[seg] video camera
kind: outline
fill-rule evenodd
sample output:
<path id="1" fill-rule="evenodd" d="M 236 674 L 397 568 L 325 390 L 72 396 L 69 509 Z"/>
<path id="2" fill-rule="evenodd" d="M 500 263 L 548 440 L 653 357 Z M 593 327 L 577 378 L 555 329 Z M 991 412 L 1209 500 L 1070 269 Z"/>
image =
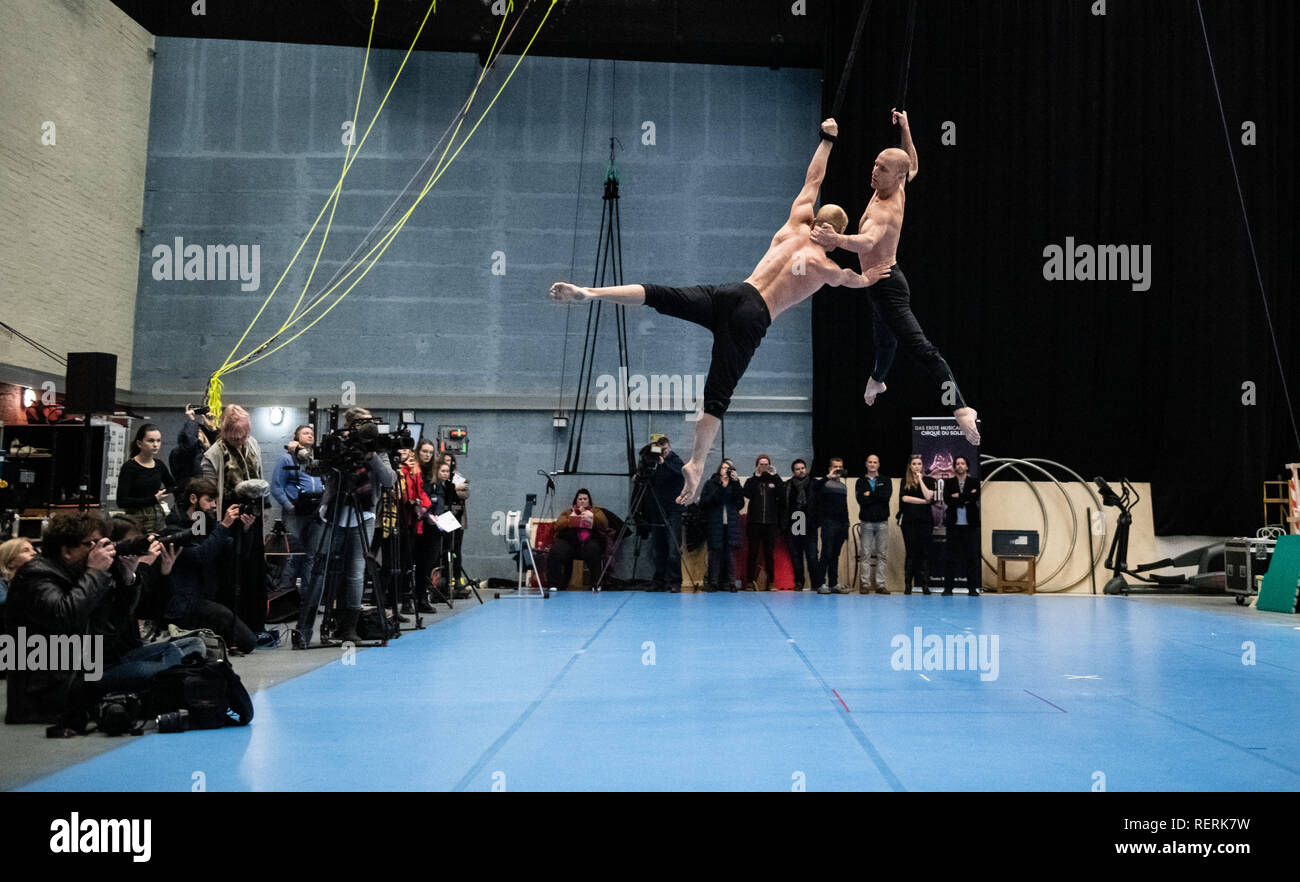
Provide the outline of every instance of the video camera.
<path id="1" fill-rule="evenodd" d="M 639 459 L 636 471 L 636 477 L 644 479 L 649 477 L 659 466 L 662 462 L 662 456 L 663 448 L 657 444 L 652 443 L 643 447 L 639 452 Z"/>
<path id="2" fill-rule="evenodd" d="M 395 431 L 380 431 L 380 425 L 373 419 L 360 421 L 350 427 L 333 430 L 324 436 L 314 450 L 316 458 L 304 466 L 308 474 L 317 477 L 323 477 L 336 470 L 353 471 L 363 466 L 370 453 L 381 453 L 392 456 L 402 449 L 414 449 L 415 442 L 408 428 L 401 426 Z"/>

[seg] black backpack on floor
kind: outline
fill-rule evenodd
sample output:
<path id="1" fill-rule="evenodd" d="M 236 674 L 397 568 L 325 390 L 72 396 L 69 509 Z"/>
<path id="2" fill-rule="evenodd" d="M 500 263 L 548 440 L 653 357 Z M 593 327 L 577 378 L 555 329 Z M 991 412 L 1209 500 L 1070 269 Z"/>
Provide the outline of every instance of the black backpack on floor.
<path id="1" fill-rule="evenodd" d="M 183 709 L 189 712 L 189 728 L 196 729 L 220 728 L 227 725 L 246 725 L 253 719 L 253 705 L 246 689 L 228 661 L 205 659 L 197 655 L 189 655 L 183 662 L 159 673 L 154 677 L 146 700 L 149 716 L 155 716 Z"/>

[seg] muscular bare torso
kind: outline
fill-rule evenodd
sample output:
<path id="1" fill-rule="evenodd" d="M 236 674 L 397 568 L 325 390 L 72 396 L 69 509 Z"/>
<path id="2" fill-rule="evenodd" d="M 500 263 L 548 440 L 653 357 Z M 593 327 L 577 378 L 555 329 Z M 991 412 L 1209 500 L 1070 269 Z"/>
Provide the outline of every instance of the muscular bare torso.
<path id="1" fill-rule="evenodd" d="M 818 246 L 809 239 L 811 225 L 806 223 L 792 224 L 787 223 L 774 237 L 767 252 L 745 281 L 755 287 L 763 298 L 773 321 L 782 312 L 810 296 L 822 287 L 831 277 L 841 274 L 841 268 L 829 258 L 824 248 Z"/>
<path id="2" fill-rule="evenodd" d="M 904 191 L 900 188 L 885 199 L 874 193 L 859 222 L 859 234 L 865 234 L 876 240 L 872 243 L 852 248 L 859 254 L 861 267 L 895 263 L 897 247 L 901 236 L 905 199 Z"/>

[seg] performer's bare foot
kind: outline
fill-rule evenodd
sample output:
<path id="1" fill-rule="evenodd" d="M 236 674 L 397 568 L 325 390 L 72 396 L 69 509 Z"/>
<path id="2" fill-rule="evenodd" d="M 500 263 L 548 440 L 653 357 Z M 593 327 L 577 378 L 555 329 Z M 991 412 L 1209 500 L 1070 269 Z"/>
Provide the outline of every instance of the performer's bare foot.
<path id="1" fill-rule="evenodd" d="M 885 383 L 875 380 L 872 376 L 869 380 L 864 393 L 864 400 L 867 406 L 874 405 L 877 395 L 887 390 L 887 387 Z"/>
<path id="2" fill-rule="evenodd" d="M 973 446 L 980 446 L 980 435 L 976 423 L 978 414 L 972 407 L 964 407 L 957 410 L 953 414 L 962 433 Z"/>
<path id="3" fill-rule="evenodd" d="M 684 487 L 676 502 L 681 505 L 689 505 L 696 501 L 700 493 L 702 485 L 701 481 L 703 472 L 703 465 L 697 465 L 692 461 L 688 461 L 683 466 L 683 475 L 685 479 Z"/>
<path id="4" fill-rule="evenodd" d="M 566 282 L 557 282 L 550 288 L 550 295 L 552 299 L 562 302 L 581 302 L 592 297 L 586 289 Z"/>

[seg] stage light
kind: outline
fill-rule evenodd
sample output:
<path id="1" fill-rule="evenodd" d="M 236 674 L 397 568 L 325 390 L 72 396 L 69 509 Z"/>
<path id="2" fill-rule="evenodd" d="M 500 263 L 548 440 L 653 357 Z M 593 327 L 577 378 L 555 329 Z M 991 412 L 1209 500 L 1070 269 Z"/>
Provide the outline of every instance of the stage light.
<path id="1" fill-rule="evenodd" d="M 26 388 L 23 393 L 22 398 L 24 408 L 32 406 L 36 399 L 36 394 L 33 388 Z"/>
<path id="2" fill-rule="evenodd" d="M 270 421 L 272 425 L 282 425 L 284 418 L 284 407 L 272 407 L 270 414 Z"/>

